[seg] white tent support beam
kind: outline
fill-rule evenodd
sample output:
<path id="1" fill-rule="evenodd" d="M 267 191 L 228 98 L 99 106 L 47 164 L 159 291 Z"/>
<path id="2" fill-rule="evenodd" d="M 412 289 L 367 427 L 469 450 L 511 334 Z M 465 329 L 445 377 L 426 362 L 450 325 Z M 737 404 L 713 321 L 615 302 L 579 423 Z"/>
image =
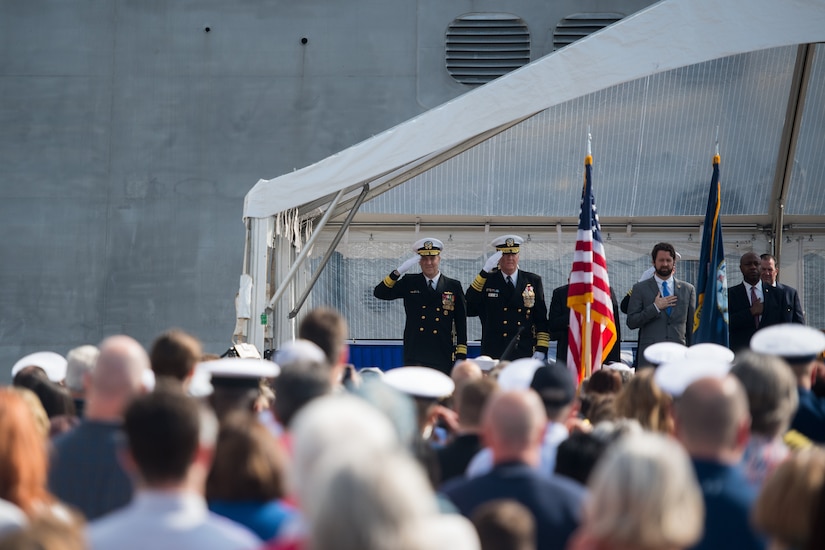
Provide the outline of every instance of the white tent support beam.
<path id="1" fill-rule="evenodd" d="M 365 200 L 369 191 L 369 185 L 364 185 L 361 193 L 358 197 L 355 204 L 351 209 L 346 219 L 341 226 L 336 234 L 322 259 L 320 264 L 314 272 L 312 277 L 302 295 L 298 298 L 294 307 L 287 317 L 292 320 L 298 313 L 305 302 L 318 279 L 328 263 L 331 257 L 349 226 L 358 210 Z M 320 230 L 320 228 L 316 228 L 315 232 Z"/>
<path id="2" fill-rule="evenodd" d="M 314 230 L 309 240 L 304 244 L 300 253 L 293 263 L 288 273 L 280 283 L 269 302 L 267 307 L 271 309 L 280 298 L 293 279 L 309 253 L 312 246 L 331 217 L 334 210 L 344 193 L 344 190 L 340 190 L 336 195 L 318 225 Z"/>
<path id="3" fill-rule="evenodd" d="M 247 272 L 253 279 L 252 292 L 251 314 L 247 322 L 247 342 L 251 343 L 260 351 L 264 351 L 264 340 L 265 324 L 261 322 L 261 315 L 265 313 L 267 278 L 268 274 L 267 263 L 267 257 L 273 222 L 273 218 L 253 218 L 248 221 L 248 239 L 250 246 L 248 258 L 248 268 Z"/>
<path id="4" fill-rule="evenodd" d="M 778 155 L 772 192 L 770 209 L 773 219 L 772 230 L 773 235 L 772 250 L 779 266 L 783 241 L 785 206 L 790 186 L 796 150 L 815 51 L 815 46 L 811 44 L 800 44 L 798 48 L 794 71 L 790 87 L 785 119 L 785 123 L 778 148 Z"/>

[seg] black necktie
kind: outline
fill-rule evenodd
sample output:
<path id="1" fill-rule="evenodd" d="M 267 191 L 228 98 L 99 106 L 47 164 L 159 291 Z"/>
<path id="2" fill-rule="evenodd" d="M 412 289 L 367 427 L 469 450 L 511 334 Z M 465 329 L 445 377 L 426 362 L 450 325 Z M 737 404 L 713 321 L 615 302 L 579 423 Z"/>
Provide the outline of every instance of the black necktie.
<path id="1" fill-rule="evenodd" d="M 435 289 L 434 282 L 431 278 L 428 282 L 429 286 L 429 290 L 432 292 L 435 292 Z"/>
<path id="2" fill-rule="evenodd" d="M 506 276 L 506 281 L 508 286 L 510 290 L 514 290 L 514 285 L 511 277 L 509 276 L 510 275 Z"/>

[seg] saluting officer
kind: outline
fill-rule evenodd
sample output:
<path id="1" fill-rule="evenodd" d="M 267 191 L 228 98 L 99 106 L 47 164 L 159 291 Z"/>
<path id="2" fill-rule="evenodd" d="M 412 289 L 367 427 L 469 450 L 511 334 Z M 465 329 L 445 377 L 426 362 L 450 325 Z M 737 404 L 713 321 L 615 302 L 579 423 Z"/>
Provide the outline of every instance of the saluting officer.
<path id="1" fill-rule="evenodd" d="M 374 297 L 385 300 L 392 300 L 403 298 L 406 316 L 404 335 L 404 365 L 409 366 L 419 365 L 435 368 L 449 375 L 455 361 L 466 358 L 467 349 L 466 310 L 465 299 L 461 282 L 447 277 L 440 272 L 440 254 L 443 248 L 443 242 L 434 238 L 424 238 L 415 242 L 413 246 L 416 255 L 403 263 L 374 288 Z M 403 275 L 417 263 L 421 266 L 422 273 Z"/>
<path id="2" fill-rule="evenodd" d="M 547 309 L 541 276 L 518 269 L 519 252 L 523 239 L 516 235 L 504 235 L 494 240 L 491 244 L 498 251 L 487 259 L 483 268 L 466 292 L 469 316 L 480 316 L 482 327 L 481 353 L 494 358 L 510 360 L 527 357 L 545 360 L 549 344 L 549 336 L 547 320 Z M 506 349 L 512 343 L 511 350 Z"/>

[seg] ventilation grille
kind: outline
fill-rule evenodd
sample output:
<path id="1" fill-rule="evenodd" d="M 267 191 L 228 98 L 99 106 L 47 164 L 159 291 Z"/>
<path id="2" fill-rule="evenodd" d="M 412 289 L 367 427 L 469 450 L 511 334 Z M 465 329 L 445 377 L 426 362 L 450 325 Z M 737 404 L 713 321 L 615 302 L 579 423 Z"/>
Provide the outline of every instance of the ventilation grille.
<path id="1" fill-rule="evenodd" d="M 471 14 L 457 18 L 449 25 L 446 35 L 446 64 L 449 74 L 460 83 L 468 85 L 482 85 L 529 63 L 530 59 L 530 36 L 526 23 L 517 16 L 509 14 Z"/>
<path id="2" fill-rule="evenodd" d="M 557 50 L 612 24 L 625 17 L 621 14 L 615 13 L 581 13 L 571 15 L 561 20 L 557 26 L 554 35 L 554 50 Z"/>

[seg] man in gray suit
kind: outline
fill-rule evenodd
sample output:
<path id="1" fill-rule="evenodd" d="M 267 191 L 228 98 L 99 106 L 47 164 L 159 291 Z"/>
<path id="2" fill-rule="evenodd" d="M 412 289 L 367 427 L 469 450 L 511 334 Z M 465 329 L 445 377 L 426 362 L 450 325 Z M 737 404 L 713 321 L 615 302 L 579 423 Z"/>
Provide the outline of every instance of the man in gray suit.
<path id="1" fill-rule="evenodd" d="M 673 245 L 666 243 L 659 243 L 654 246 L 651 256 L 655 272 L 653 277 L 637 283 L 633 287 L 627 311 L 627 326 L 631 329 L 639 329 L 637 360 L 638 366 L 649 366 L 644 359 L 644 352 L 647 347 L 657 342 L 670 341 L 689 346 L 692 340 L 695 306 L 695 289 L 693 285 L 675 278 L 673 274 L 675 269 L 676 253 Z"/>

